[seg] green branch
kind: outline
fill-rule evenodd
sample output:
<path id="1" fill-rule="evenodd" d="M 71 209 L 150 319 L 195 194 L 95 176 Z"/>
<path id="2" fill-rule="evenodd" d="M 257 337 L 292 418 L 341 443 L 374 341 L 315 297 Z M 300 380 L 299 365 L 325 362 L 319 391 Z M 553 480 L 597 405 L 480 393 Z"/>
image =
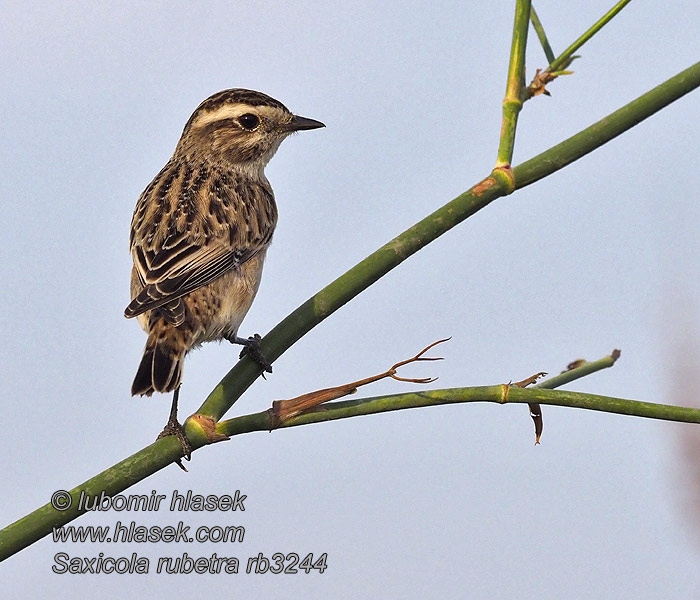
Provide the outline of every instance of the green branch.
<path id="1" fill-rule="evenodd" d="M 407 409 L 458 403 L 487 402 L 501 404 L 513 403 L 524 404 L 541 404 L 585 409 L 611 413 L 688 423 L 700 423 L 700 409 L 659 404 L 592 394 L 548 389 L 539 387 L 519 388 L 503 384 L 490 386 L 445 389 L 333 402 L 293 418 L 281 425 L 281 429 L 353 417 Z M 216 432 L 231 436 L 258 431 L 271 431 L 271 422 L 268 410 L 220 422 Z"/>
<path id="2" fill-rule="evenodd" d="M 523 104 L 522 92 L 525 86 L 525 58 L 528 29 L 528 22 L 530 18 L 530 0 L 517 0 L 515 13 L 506 93 L 502 108 L 503 114 L 497 160 L 495 169 L 509 168 L 513 155 L 518 116 Z"/>

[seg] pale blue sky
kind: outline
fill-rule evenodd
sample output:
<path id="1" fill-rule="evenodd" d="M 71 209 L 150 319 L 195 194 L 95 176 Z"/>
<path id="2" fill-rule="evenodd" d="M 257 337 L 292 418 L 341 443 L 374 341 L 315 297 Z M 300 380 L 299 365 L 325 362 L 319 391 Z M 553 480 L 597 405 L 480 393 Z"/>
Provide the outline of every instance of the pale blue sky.
<path id="1" fill-rule="evenodd" d="M 1 3 L 0 55 L 2 134 L 0 192 L 4 218 L 2 391 L 4 460 L 0 466 L 0 521 L 3 526 L 48 501 L 54 490 L 71 488 L 151 442 L 167 417 L 170 397 L 130 398 L 129 389 L 146 338 L 136 323 L 122 317 L 129 298 L 128 226 L 137 196 L 168 159 L 190 114 L 203 98 L 226 87 L 248 87 L 271 94 L 297 113 L 323 121 L 328 127 L 286 140 L 266 171 L 277 195 L 280 218 L 258 296 L 240 334 L 265 333 L 302 301 L 388 240 L 486 175 L 495 161 L 513 14 L 513 2 L 299 2 Z M 202 593 L 251 598 L 690 598 L 700 594 L 698 509 L 692 473 L 680 448 L 683 431 L 694 441 L 700 429 L 626 417 L 544 406 L 544 437 L 536 448 L 526 407 L 472 404 L 408 411 L 242 437 L 195 453 L 188 475 L 168 467 L 125 493 L 246 493 L 245 514 L 131 514 L 138 524 L 244 525 L 243 544 L 56 544 L 46 538 L 0 565 L 3 592 L 7 598 L 34 598 L 50 589 L 54 598 L 183 598 Z M 262 410 L 278 399 L 375 374 L 440 337 L 454 337 L 440 350 L 446 361 L 413 368 L 410 374 L 440 376 L 433 388 L 502 383 L 542 370 L 556 373 L 574 358 L 596 359 L 620 347 L 623 359 L 612 369 L 580 381 L 572 389 L 657 402 L 690 401 L 700 359 L 690 351 L 699 329 L 700 284 L 698 140 L 700 133 L 697 91 L 572 166 L 510 197 L 499 200 L 410 259 L 301 340 L 234 406 L 234 415 Z M 695 62 L 700 54 L 698 1 L 684 0 L 668 4 L 634 2 L 580 52 L 574 74 L 551 85 L 552 97 L 528 101 L 521 117 L 514 162 L 519 163 L 580 130 Z M 53 555 L 61 550 L 73 556 L 179 556 L 329 553 L 324 575 L 54 575 Z M 238 349 L 212 343 L 187 358 L 181 399 L 183 415 L 190 414 L 235 361 Z M 556 52 L 562 50 L 611 5 L 599 1 L 535 4 Z M 546 63 L 534 35 L 529 46 L 528 76 Z M 120 514 L 85 515 L 73 524 L 114 524 Z M 382 382 L 362 395 L 411 389 L 396 382 Z"/>

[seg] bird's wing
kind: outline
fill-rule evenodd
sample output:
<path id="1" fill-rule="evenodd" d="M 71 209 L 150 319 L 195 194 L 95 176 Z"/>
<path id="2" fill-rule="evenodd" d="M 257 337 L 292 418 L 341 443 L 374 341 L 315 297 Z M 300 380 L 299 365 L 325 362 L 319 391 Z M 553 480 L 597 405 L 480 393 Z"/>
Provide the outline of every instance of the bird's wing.
<path id="1" fill-rule="evenodd" d="M 245 248 L 232 249 L 224 244 L 194 244 L 183 235 L 179 235 L 166 239 L 162 247 L 156 250 L 147 250 L 138 245 L 133 246 L 134 265 L 144 287 L 125 309 L 125 316 L 129 318 L 137 316 L 147 311 L 159 308 L 191 292 L 212 282 L 222 275 L 241 266 L 265 248 L 264 243 Z M 177 313 L 182 312 L 181 303 L 173 303 L 170 308 Z M 174 316 L 175 321 L 182 322 L 181 318 Z"/>

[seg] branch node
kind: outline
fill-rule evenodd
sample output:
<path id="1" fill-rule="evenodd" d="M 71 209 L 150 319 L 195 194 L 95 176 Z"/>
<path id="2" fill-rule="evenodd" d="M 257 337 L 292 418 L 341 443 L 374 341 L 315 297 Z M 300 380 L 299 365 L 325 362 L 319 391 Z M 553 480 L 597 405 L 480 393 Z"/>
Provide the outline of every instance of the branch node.
<path id="1" fill-rule="evenodd" d="M 510 164 L 497 164 L 497 166 L 492 170 L 491 175 L 498 184 L 501 190 L 507 195 L 508 195 L 514 192 L 516 188 L 515 176 Z"/>
<path id="2" fill-rule="evenodd" d="M 193 437 L 202 438 L 202 445 L 206 445 L 229 440 L 229 436 L 216 431 L 217 422 L 212 417 L 201 414 L 193 414 L 186 421 L 186 426 L 191 426 L 194 430 Z"/>

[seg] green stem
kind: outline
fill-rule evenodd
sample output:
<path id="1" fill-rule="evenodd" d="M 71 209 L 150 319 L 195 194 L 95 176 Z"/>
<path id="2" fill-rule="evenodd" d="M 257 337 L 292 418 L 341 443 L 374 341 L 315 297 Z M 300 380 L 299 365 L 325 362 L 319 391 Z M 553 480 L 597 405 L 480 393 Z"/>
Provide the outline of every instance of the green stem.
<path id="1" fill-rule="evenodd" d="M 632 0 L 621 0 L 616 4 L 577 39 L 558 57 L 554 60 L 550 59 L 550 63 L 546 70 L 552 73 L 560 70 L 568 65 L 573 54 L 599 31 L 627 5 Z"/>
<path id="2" fill-rule="evenodd" d="M 522 91 L 525 86 L 525 58 L 528 29 L 528 22 L 530 18 L 530 0 L 517 0 L 515 13 L 506 93 L 502 108 L 503 114 L 496 169 L 507 167 L 511 164 L 514 147 L 518 116 L 523 104 Z"/>
<path id="3" fill-rule="evenodd" d="M 615 350 L 609 355 L 596 361 L 590 362 L 585 362 L 579 367 L 565 371 L 560 374 L 547 379 L 534 386 L 538 388 L 551 389 L 562 386 L 582 377 L 589 375 L 602 369 L 612 367 L 620 356 L 620 350 Z"/>
<path id="4" fill-rule="evenodd" d="M 288 420 L 280 428 L 285 428 L 393 411 L 449 404 L 478 402 L 532 404 L 532 403 L 585 409 L 611 413 L 689 423 L 700 423 L 700 409 L 659 404 L 593 394 L 548 389 L 540 387 L 522 388 L 503 385 L 444 389 L 333 402 Z M 271 423 L 268 410 L 220 422 L 217 426 L 217 432 L 231 436 L 258 431 L 270 431 Z"/>
<path id="5" fill-rule="evenodd" d="M 531 22 L 540 42 L 545 54 L 545 56 L 549 64 L 555 61 L 555 56 L 547 37 L 542 24 L 535 10 L 534 6 L 531 7 L 530 18 Z"/>

